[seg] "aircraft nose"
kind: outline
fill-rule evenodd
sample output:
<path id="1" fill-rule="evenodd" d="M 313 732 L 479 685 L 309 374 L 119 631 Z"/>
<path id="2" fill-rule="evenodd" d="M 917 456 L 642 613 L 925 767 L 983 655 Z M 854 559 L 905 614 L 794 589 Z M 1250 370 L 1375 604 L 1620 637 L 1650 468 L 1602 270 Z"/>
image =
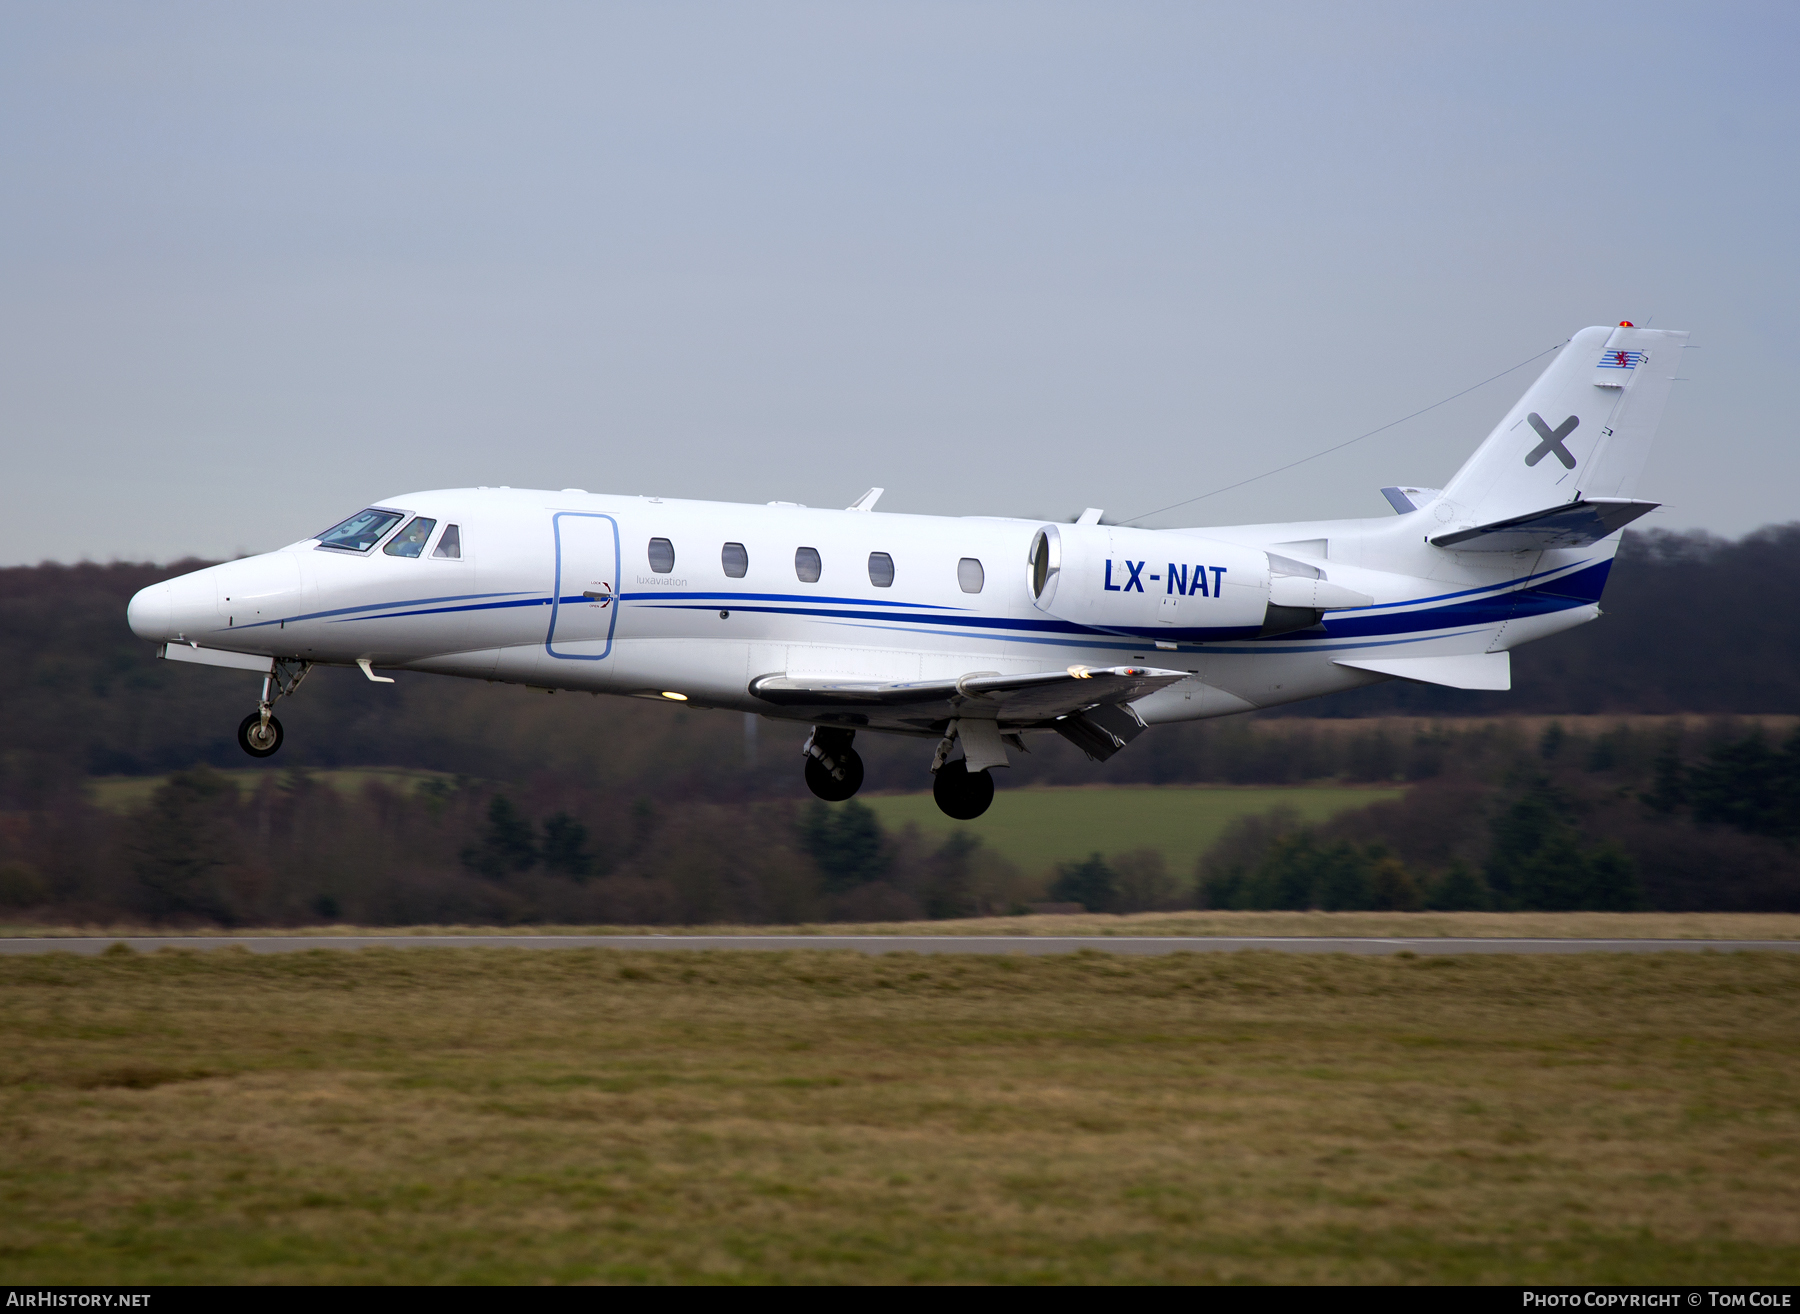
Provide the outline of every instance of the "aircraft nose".
<path id="1" fill-rule="evenodd" d="M 146 588 L 133 597 L 127 608 L 127 620 L 134 633 L 147 640 L 165 642 L 199 638 L 223 627 L 218 612 L 218 593 L 214 567 L 201 570 Z"/>
<path id="2" fill-rule="evenodd" d="M 169 639 L 172 604 L 170 583 L 165 582 L 142 589 L 131 599 L 127 609 L 127 619 L 132 632 L 142 639 L 162 642 Z"/>

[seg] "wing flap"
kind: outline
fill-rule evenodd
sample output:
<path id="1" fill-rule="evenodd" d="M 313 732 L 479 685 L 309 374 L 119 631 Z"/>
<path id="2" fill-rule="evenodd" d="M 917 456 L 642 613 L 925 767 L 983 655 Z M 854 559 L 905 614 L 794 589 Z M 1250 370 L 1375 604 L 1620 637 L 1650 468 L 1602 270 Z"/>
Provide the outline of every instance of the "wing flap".
<path id="1" fill-rule="evenodd" d="M 770 674 L 751 681 L 748 692 L 759 699 L 779 706 L 848 709 L 922 709 L 953 717 L 959 709 L 972 703 L 993 708 L 997 720 L 1011 724 L 1043 722 L 1089 707 L 1126 703 L 1190 677 L 1188 672 L 1142 667 L 1091 668 L 1073 665 L 1065 670 L 1009 675 L 981 671 L 952 680 L 889 683 Z"/>

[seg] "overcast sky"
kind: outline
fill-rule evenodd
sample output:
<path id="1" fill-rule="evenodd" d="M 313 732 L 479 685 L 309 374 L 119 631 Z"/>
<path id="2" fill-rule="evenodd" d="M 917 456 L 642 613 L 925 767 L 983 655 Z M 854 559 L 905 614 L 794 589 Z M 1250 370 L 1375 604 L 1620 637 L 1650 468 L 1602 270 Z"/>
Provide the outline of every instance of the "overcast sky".
<path id="1" fill-rule="evenodd" d="M 1460 5 L 944 4 L 205 4 L 10 3 L 0 14 L 0 563 L 216 556 L 279 546 L 407 489 L 489 484 L 840 506 L 883 484 L 882 510 L 1070 517 L 1090 504 L 1121 520 L 1238 481 L 1418 410 L 1596 324 L 1626 319 L 1695 334 L 1639 495 L 1668 505 L 1647 523 L 1733 533 L 1796 517 L 1800 6 L 1636 3 Z M 1381 484 L 1441 484 L 1524 388 L 1542 362 L 1347 450 L 1149 521 L 1158 526 L 1387 513 Z"/>

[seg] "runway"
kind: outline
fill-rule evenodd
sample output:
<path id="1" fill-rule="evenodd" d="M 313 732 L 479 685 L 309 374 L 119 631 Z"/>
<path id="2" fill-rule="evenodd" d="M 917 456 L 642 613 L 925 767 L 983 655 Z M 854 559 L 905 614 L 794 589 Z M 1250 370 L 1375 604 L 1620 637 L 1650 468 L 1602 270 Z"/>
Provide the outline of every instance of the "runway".
<path id="1" fill-rule="evenodd" d="M 872 954 L 1070 954 L 1086 950 L 1127 956 L 1259 951 L 1280 953 L 1385 955 L 1639 953 L 1666 952 L 1800 952 L 1800 940 L 1267 937 L 714 935 L 486 935 L 18 937 L 0 939 L 0 955 L 72 954 L 94 956 L 119 943 L 144 954 L 162 949 L 215 950 L 240 947 L 254 953 L 399 948 L 601 949 L 644 952 L 841 950 Z"/>

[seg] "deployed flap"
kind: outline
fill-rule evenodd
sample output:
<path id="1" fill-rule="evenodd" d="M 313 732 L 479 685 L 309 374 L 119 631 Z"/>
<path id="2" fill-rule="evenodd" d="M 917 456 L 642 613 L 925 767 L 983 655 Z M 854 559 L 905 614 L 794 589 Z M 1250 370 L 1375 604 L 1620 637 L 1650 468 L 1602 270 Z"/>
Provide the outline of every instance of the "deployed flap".
<path id="1" fill-rule="evenodd" d="M 1500 521 L 1432 536 L 1429 541 L 1433 546 L 1480 551 L 1516 551 L 1589 546 L 1658 507 L 1659 503 L 1624 498 L 1587 498 Z"/>
<path id="2" fill-rule="evenodd" d="M 1510 653 L 1500 652 L 1456 655 L 1360 659 L 1337 659 L 1334 664 L 1420 682 L 1460 689 L 1503 691 L 1510 690 Z"/>
<path id="3" fill-rule="evenodd" d="M 1011 724 L 1046 721 L 1087 707 L 1125 703 L 1187 678 L 1188 672 L 1136 667 L 1093 668 L 1073 666 L 1063 670 L 1010 676 L 980 672 L 954 680 L 887 683 L 765 675 L 750 682 L 749 693 L 764 701 L 783 706 L 858 708 L 943 707 L 945 715 L 973 699 L 994 707 L 998 720 Z"/>
<path id="4" fill-rule="evenodd" d="M 1051 724 L 1054 730 L 1082 750 L 1092 761 L 1105 762 L 1145 730 L 1147 725 L 1130 705 L 1096 707 L 1059 718 Z"/>

